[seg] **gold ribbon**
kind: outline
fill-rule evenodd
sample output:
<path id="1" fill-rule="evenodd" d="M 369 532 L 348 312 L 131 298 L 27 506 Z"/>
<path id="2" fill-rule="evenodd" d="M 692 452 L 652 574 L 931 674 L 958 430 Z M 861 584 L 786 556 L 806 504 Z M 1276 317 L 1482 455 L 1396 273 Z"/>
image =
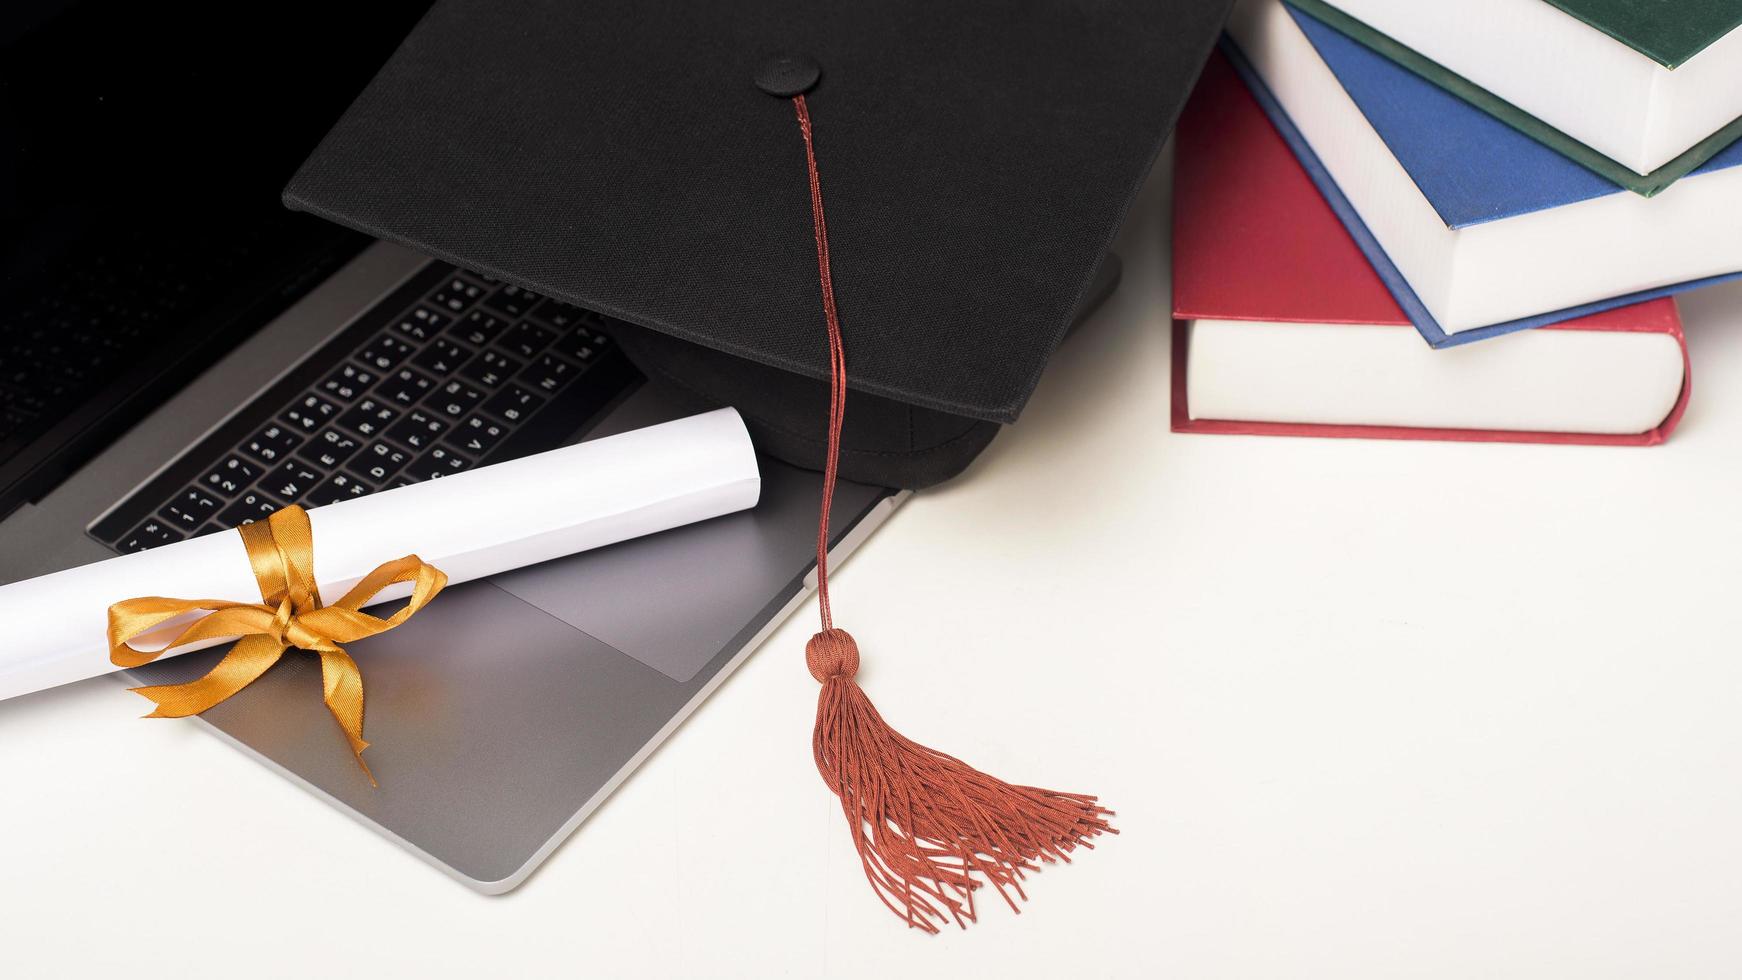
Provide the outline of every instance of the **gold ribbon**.
<path id="1" fill-rule="evenodd" d="M 245 688 L 279 660 L 286 649 L 294 646 L 320 655 L 325 702 L 345 734 L 362 769 L 374 786 L 376 781 L 360 754 L 369 746 L 363 738 L 364 696 L 360 670 L 341 645 L 395 628 L 429 603 L 446 584 L 446 574 L 413 555 L 381 564 L 332 606 L 322 606 L 313 572 L 313 535 L 305 510 L 294 505 L 273 513 L 267 520 L 238 527 L 257 581 L 262 603 L 249 604 L 210 599 L 136 598 L 115 603 L 108 609 L 108 636 L 113 664 L 127 668 L 148 664 L 175 646 L 236 635 L 241 638 L 209 673 L 190 683 L 134 688 L 157 705 L 149 717 L 183 717 L 199 714 Z M 130 647 L 128 641 L 175 617 L 199 610 L 209 611 L 159 651 L 147 652 Z M 408 604 L 384 620 L 360 611 L 379 591 L 402 581 L 415 583 Z"/>

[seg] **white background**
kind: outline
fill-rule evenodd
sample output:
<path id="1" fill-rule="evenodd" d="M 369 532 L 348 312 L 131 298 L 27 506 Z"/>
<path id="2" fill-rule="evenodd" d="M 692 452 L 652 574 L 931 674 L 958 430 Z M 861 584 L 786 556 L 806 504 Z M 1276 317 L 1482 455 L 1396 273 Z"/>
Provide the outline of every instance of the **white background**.
<path id="1" fill-rule="evenodd" d="M 187 723 L 137 720 L 147 705 L 107 678 L 0 704 L 0 971 L 3 975 L 877 977 L 1720 977 L 1742 970 L 1742 326 L 1742 287 L 1717 287 L 1683 302 L 1695 374 L 1692 408 L 1668 446 L 1634 449 L 1196 436 L 1169 434 L 1165 167 L 1145 190 L 1123 239 L 1127 278 L 1117 298 L 1059 353 L 1025 416 L 957 483 L 915 497 L 838 575 L 837 614 L 866 652 L 862 683 L 900 729 L 1008 779 L 1103 794 L 1124 833 L 1069 867 L 1039 875 L 1023 916 L 987 903 L 981 925 L 932 939 L 906 930 L 872 898 L 809 753 L 816 687 L 802 664 L 815 607 L 796 615 L 518 892 L 480 897 Z"/>

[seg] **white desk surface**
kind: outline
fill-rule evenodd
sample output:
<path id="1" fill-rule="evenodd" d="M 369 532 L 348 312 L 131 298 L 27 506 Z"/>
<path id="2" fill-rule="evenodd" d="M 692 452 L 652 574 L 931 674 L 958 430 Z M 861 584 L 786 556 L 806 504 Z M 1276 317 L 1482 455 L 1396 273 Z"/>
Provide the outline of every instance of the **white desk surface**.
<path id="1" fill-rule="evenodd" d="M 0 704 L 0 972 L 8 976 L 474 976 L 1546 978 L 1735 976 L 1742 958 L 1742 426 L 1742 286 L 1712 288 L 1683 302 L 1695 374 L 1693 404 L 1669 445 L 1651 449 L 1228 437 L 1168 433 L 1167 168 L 1159 168 L 1124 233 L 1125 281 L 1116 299 L 1058 354 L 1027 413 L 957 483 L 917 496 L 838 575 L 837 610 L 865 650 L 867 691 L 901 729 L 1008 779 L 1099 793 L 1118 810 L 1122 836 L 1035 881 L 1023 916 L 989 904 L 978 927 L 933 938 L 907 931 L 872 898 L 809 754 L 816 687 L 802 664 L 815 607 L 797 614 L 518 892 L 479 897 L 188 723 L 138 720 L 144 703 L 107 678 Z"/>

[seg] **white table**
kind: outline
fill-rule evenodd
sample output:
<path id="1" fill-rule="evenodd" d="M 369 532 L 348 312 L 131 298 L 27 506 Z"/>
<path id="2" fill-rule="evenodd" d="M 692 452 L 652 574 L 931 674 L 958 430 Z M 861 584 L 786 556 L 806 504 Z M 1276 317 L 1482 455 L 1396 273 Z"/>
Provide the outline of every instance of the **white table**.
<path id="1" fill-rule="evenodd" d="M 989 905 L 978 927 L 933 938 L 905 931 L 871 896 L 809 754 L 815 687 L 801 661 L 815 611 L 799 613 L 518 892 L 492 900 L 471 892 L 187 723 L 137 720 L 144 703 L 105 678 L 0 705 L 0 972 L 5 975 L 254 976 L 1235 977 L 1693 977 L 1734 975 L 1742 961 L 1742 323 L 1742 287 L 1714 288 L 1683 303 L 1695 373 L 1694 402 L 1668 446 L 1636 449 L 1193 436 L 1169 434 L 1165 167 L 1144 193 L 1125 235 L 1126 280 L 1114 302 L 1060 352 L 1025 415 L 958 483 L 916 497 L 838 575 L 837 614 L 865 648 L 867 690 L 902 730 L 1009 779 L 1103 794 L 1124 835 L 1035 882 L 1023 916 Z"/>

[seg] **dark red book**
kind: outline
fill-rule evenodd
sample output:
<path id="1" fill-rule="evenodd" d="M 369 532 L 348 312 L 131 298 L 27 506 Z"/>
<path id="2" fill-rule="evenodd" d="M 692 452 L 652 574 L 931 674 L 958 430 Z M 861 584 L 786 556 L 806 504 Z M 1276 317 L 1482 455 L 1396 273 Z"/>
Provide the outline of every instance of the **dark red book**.
<path id="1" fill-rule="evenodd" d="M 1685 408 L 1690 378 L 1679 318 L 1670 298 L 1652 300 L 1471 345 L 1435 350 L 1426 345 L 1231 66 L 1218 54 L 1211 59 L 1176 129 L 1173 248 L 1174 325 L 1172 427 L 1187 432 L 1611 444 L 1656 444 L 1668 436 Z"/>

